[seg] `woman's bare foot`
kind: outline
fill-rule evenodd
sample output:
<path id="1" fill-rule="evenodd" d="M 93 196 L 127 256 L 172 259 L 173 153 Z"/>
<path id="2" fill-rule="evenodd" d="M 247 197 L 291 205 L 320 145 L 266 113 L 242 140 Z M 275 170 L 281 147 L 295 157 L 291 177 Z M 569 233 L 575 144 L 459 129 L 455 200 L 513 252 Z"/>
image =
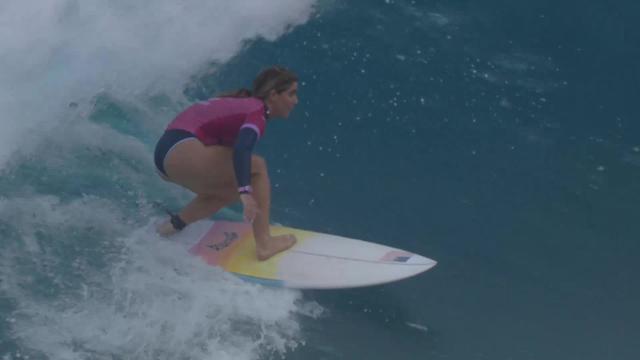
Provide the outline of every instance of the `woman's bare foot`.
<path id="1" fill-rule="evenodd" d="M 290 248 L 295 244 L 297 240 L 294 235 L 289 234 L 287 235 L 272 236 L 267 240 L 260 243 L 266 245 L 264 248 L 257 244 L 257 256 L 258 260 L 262 261 L 266 260 L 275 255 Z"/>
<path id="2" fill-rule="evenodd" d="M 156 227 L 156 232 L 160 235 L 164 237 L 168 237 L 178 232 L 177 231 L 169 219 L 163 222 Z"/>

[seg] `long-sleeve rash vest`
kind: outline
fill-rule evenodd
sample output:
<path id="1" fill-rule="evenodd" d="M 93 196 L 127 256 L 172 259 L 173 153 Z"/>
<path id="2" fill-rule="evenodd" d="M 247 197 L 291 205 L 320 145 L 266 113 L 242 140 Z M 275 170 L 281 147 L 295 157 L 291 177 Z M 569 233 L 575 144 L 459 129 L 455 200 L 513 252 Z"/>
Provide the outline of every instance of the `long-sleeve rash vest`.
<path id="1" fill-rule="evenodd" d="M 268 113 L 265 103 L 260 99 L 251 97 L 244 98 L 222 97 L 194 104 L 182 112 L 168 125 L 166 130 L 179 129 L 188 131 L 195 135 L 205 146 L 214 145 L 220 145 L 234 148 L 233 157 L 234 169 L 238 185 L 241 189 L 250 185 L 251 163 L 251 154 L 256 143 L 265 132 Z"/>

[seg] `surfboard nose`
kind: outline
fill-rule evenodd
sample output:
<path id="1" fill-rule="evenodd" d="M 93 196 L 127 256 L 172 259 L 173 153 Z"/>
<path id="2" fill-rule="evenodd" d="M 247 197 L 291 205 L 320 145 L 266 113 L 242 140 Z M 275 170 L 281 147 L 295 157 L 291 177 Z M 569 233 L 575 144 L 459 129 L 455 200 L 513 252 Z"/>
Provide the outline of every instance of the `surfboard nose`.
<path id="1" fill-rule="evenodd" d="M 420 265 L 425 266 L 425 270 L 427 270 L 433 267 L 438 263 L 434 260 L 417 254 L 411 254 L 411 257 L 408 259 L 406 263 L 412 265 Z"/>

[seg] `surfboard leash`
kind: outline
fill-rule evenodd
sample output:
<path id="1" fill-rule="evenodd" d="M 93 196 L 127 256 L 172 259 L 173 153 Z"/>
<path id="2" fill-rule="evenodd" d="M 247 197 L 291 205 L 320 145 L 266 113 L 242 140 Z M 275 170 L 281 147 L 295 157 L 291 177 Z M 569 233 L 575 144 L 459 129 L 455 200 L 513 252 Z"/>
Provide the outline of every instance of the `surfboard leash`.
<path id="1" fill-rule="evenodd" d="M 171 211 L 159 202 L 154 202 L 154 206 L 155 205 L 163 211 L 170 217 L 170 221 L 172 225 L 175 229 L 179 231 L 185 228 L 187 225 L 182 219 L 179 215 Z"/>

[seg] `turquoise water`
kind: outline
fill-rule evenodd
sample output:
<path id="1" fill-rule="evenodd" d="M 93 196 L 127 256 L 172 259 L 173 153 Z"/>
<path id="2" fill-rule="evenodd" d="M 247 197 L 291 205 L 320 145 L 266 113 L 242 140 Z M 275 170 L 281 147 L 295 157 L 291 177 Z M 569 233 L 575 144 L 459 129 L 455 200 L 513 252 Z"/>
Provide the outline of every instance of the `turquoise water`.
<path id="1" fill-rule="evenodd" d="M 167 0 L 137 3 L 57 0 L 36 6 L 12 0 L 0 5 L 0 31 L 0 52 L 0 106 L 4 128 L 0 136 L 0 313 L 0 356 L 4 359 L 439 359 L 635 359 L 640 351 L 638 275 L 640 175 L 639 111 L 631 104 L 640 87 L 638 3 L 519 1 L 277 1 L 272 3 L 190 0 L 178 4 Z M 415 278 L 384 286 L 340 291 L 295 291 L 271 289 L 242 282 L 184 255 L 185 245 L 157 238 L 151 230 L 165 207 L 178 210 L 192 195 L 157 178 L 152 165 L 152 148 L 164 125 L 186 105 L 222 90 L 248 85 L 256 72 L 272 63 L 286 64 L 301 75 L 300 103 L 289 120 L 272 122 L 257 149 L 268 161 L 273 187 L 273 222 L 368 240 L 413 251 L 440 261 L 436 268 Z M 216 218 L 239 219 L 238 206 L 217 213 Z"/>

